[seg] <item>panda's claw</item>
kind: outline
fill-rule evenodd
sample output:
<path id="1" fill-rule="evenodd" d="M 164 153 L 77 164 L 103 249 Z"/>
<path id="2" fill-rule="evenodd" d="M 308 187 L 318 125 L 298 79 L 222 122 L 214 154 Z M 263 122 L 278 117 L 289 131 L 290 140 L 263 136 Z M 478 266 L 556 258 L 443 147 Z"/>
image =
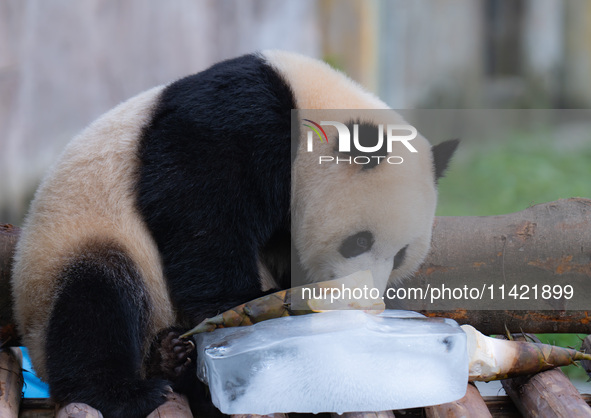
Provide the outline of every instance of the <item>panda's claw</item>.
<path id="1" fill-rule="evenodd" d="M 195 356 L 195 346 L 192 341 L 180 339 L 179 337 L 181 333 L 174 330 L 166 330 L 160 333 L 153 344 L 149 367 L 151 374 L 174 382 L 183 377 L 193 364 L 192 356 Z"/>

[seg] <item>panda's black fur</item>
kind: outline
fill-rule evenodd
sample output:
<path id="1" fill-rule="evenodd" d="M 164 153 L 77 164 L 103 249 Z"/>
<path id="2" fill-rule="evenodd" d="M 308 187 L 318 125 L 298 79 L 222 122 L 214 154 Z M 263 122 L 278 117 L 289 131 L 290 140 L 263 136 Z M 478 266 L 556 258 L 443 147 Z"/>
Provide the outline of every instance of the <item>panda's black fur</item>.
<path id="1" fill-rule="evenodd" d="M 105 417 L 136 417 L 145 416 L 163 402 L 168 382 L 162 379 L 141 379 L 139 375 L 143 360 L 142 355 L 143 340 L 147 337 L 146 330 L 149 307 L 141 277 L 134 265 L 125 252 L 112 245 L 99 244 L 87 249 L 81 249 L 81 256 L 71 260 L 58 279 L 61 283 L 59 296 L 54 303 L 48 326 L 46 346 L 47 364 L 47 380 L 52 398 L 59 402 L 79 402 L 86 403 L 100 410 Z"/>
<path id="2" fill-rule="evenodd" d="M 164 90 L 156 107 L 151 122 L 143 132 L 139 148 L 140 162 L 137 196 L 139 209 L 159 248 L 173 301 L 180 311 L 191 321 L 217 310 L 235 305 L 260 295 L 257 255 L 274 233 L 278 235 L 290 229 L 290 110 L 296 107 L 293 95 L 286 82 L 257 55 L 246 56 L 220 63 L 200 73 L 175 82 Z M 222 287 L 219 282 L 221 277 L 228 278 Z M 191 245 L 187 245 L 187 237 L 191 237 Z"/>
<path id="3" fill-rule="evenodd" d="M 290 225 L 290 110 L 295 107 L 294 95 L 283 79 L 257 55 L 248 55 L 220 63 L 200 73 L 179 80 L 164 88 L 139 139 L 136 199 L 138 209 L 158 247 L 169 291 L 181 324 L 187 328 L 208 316 L 262 295 L 257 263 L 257 255 L 273 235 L 288 237 Z M 48 378 L 52 396 L 60 401 L 82 401 L 97 407 L 106 416 L 132 417 L 145 415 L 161 403 L 168 383 L 161 379 L 139 380 L 138 372 L 142 366 L 142 342 L 145 338 L 146 316 L 149 308 L 141 278 L 131 259 L 117 245 L 109 243 L 93 243 L 65 268 L 60 279 L 63 283 L 51 315 L 47 334 Z M 101 364 L 95 371 L 88 371 L 88 364 Z M 70 345 L 67 354 L 63 349 L 64 344 Z M 85 359 L 77 363 L 73 358 Z"/>
<path id="4" fill-rule="evenodd" d="M 13 284 L 17 323 L 32 354 L 34 366 L 49 384 L 51 396 L 59 403 L 84 402 L 100 410 L 105 417 L 143 417 L 164 401 L 170 384 L 182 391 L 194 386 L 194 357 L 186 343 L 177 339 L 178 330 L 193 326 L 204 318 L 264 294 L 272 287 L 289 287 L 291 176 L 291 109 L 299 108 L 297 86 L 267 61 L 265 54 L 252 54 L 219 63 L 206 70 L 150 92 L 99 120 L 81 135 L 81 145 L 73 143 L 41 187 L 32 206 L 16 255 Z M 441 176 L 457 143 L 448 143 L 439 147 L 426 175 Z M 100 132 L 119 136 L 118 126 L 110 126 L 111 119 L 121 124 L 121 139 L 105 138 L 114 150 L 101 154 Z M 85 150 L 84 135 L 100 155 L 74 159 Z M 403 263 L 409 243 L 403 243 L 393 262 Z M 273 279 L 273 286 L 262 286 L 262 267 Z M 31 297 L 47 289 L 47 293 L 28 306 Z M 99 197 L 93 202 L 84 200 L 84 196 Z M 118 188 L 122 180 L 129 181 L 129 186 Z M 81 178 L 76 178 L 77 168 L 83 169 Z M 132 120 L 125 119 L 128 107 Z M 80 191 L 81 202 L 74 200 Z"/>

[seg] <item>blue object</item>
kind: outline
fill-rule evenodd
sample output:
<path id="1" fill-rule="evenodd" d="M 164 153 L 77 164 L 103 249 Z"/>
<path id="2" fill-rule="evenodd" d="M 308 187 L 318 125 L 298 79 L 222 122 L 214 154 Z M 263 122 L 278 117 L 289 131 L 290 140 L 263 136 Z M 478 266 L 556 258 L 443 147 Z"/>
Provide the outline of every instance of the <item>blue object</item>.
<path id="1" fill-rule="evenodd" d="M 34 372 L 31 364 L 29 356 L 28 351 L 25 347 L 21 347 L 23 355 L 23 374 L 24 378 L 23 395 L 26 398 L 45 398 L 49 397 L 49 393 L 48 386 L 37 377 Z"/>

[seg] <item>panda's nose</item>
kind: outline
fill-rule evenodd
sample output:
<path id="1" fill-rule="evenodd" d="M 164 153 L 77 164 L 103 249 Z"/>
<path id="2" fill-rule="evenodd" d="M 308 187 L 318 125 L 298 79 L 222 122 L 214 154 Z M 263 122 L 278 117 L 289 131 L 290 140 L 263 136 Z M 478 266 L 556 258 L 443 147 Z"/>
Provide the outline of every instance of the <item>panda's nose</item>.
<path id="1" fill-rule="evenodd" d="M 400 267 L 404 261 L 408 245 L 407 245 L 398 251 L 394 258 L 393 262 L 393 266 L 392 270 L 394 270 Z"/>

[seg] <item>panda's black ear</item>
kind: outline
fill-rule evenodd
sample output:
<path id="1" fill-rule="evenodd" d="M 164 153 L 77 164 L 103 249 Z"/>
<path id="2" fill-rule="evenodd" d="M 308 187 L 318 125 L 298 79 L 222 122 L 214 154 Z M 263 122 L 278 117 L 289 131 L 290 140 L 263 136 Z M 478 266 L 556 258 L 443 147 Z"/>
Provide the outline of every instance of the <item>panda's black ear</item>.
<path id="1" fill-rule="evenodd" d="M 459 139 L 453 139 L 441 143 L 432 147 L 433 161 L 434 167 L 435 179 L 436 183 L 444 174 L 453 155 L 459 143 Z"/>

